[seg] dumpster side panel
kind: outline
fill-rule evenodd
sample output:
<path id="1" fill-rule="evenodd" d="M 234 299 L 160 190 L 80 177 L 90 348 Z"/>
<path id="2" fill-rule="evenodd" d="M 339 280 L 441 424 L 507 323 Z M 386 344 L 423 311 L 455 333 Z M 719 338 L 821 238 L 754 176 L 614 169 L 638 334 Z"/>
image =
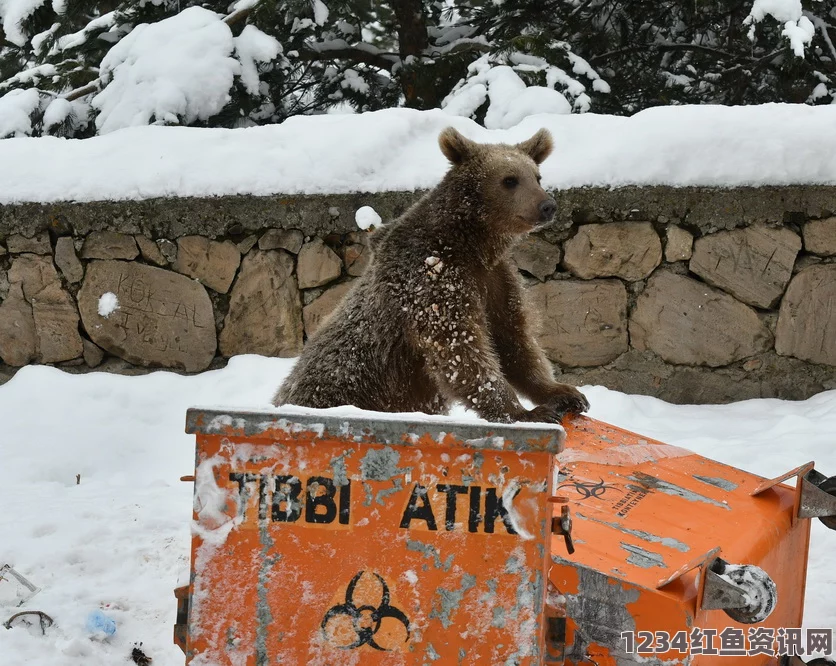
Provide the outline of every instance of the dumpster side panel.
<path id="1" fill-rule="evenodd" d="M 543 617 L 551 512 L 548 502 L 553 456 L 547 453 L 415 445 L 402 447 L 313 436 L 306 432 L 276 440 L 199 434 L 195 494 L 192 595 L 189 623 L 191 663 L 236 666 L 365 664 L 536 664 L 543 653 Z"/>

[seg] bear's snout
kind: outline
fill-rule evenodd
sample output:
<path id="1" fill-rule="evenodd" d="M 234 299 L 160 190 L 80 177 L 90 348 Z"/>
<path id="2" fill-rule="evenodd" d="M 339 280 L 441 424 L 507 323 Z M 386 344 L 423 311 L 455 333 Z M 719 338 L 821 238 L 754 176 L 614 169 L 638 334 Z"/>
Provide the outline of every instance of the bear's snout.
<path id="1" fill-rule="evenodd" d="M 556 202 L 552 198 L 548 198 L 539 203 L 539 210 L 540 222 L 547 222 L 552 219 L 556 211 Z"/>

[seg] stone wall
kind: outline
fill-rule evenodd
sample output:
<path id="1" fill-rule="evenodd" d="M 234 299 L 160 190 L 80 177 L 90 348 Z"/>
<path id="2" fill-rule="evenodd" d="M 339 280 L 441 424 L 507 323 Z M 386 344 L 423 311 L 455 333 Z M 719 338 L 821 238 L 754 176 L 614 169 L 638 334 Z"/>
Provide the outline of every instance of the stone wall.
<path id="1" fill-rule="evenodd" d="M 730 190 L 658 187 L 605 190 L 590 188 L 556 193 L 559 209 L 555 225 L 521 242 L 513 255 L 541 321 L 541 341 L 564 382 L 600 384 L 628 392 L 655 395 L 674 402 L 722 402 L 753 397 L 803 398 L 836 386 L 836 187 L 755 188 Z M 354 210 L 370 204 L 387 220 L 401 213 L 418 196 L 407 192 L 375 195 L 243 197 L 0 206 L 0 381 L 28 363 L 52 364 L 75 372 L 96 368 L 129 373 L 164 367 L 192 373 L 221 365 L 228 356 L 245 353 L 294 357 L 368 264 L 367 234 L 355 228 Z"/>

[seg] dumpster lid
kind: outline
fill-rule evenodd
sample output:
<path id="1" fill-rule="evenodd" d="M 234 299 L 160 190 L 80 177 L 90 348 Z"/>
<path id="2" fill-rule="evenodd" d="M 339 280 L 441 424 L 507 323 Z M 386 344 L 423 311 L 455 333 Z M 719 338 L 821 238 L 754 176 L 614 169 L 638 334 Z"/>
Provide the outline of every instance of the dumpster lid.
<path id="1" fill-rule="evenodd" d="M 215 408 L 189 408 L 186 417 L 186 433 L 193 434 L 263 437 L 273 438 L 280 432 L 291 434 L 296 438 L 306 435 L 324 439 L 330 435 L 374 443 L 405 446 L 428 445 L 428 439 L 439 445 L 481 449 L 558 453 L 562 450 L 566 435 L 564 428 L 557 424 L 530 423 L 497 424 L 475 419 L 471 420 L 416 413 L 405 414 L 373 412 L 350 407 L 328 409 L 290 408 L 284 406 L 273 410 L 243 411 Z"/>

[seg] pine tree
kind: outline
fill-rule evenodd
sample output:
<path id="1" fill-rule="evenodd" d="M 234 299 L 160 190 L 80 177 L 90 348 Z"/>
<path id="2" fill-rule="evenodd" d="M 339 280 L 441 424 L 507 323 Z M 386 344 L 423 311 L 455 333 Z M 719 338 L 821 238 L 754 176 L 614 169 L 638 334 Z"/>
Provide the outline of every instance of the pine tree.
<path id="1" fill-rule="evenodd" d="M 83 137 L 138 123 L 233 127 L 279 122 L 293 115 L 323 113 L 336 108 L 364 111 L 403 106 L 421 109 L 443 107 L 493 126 L 513 124 L 530 107 L 562 112 L 634 113 L 655 105 L 695 103 L 746 104 L 774 101 L 829 103 L 836 99 L 836 51 L 830 15 L 836 16 L 836 0 L 805 0 L 804 16 L 793 14 L 794 3 L 768 2 L 775 15 L 765 17 L 761 0 L 543 0 L 236 0 L 193 2 L 173 0 L 0 0 L 0 137 L 23 134 Z M 161 78 L 156 89 L 147 81 Z"/>

